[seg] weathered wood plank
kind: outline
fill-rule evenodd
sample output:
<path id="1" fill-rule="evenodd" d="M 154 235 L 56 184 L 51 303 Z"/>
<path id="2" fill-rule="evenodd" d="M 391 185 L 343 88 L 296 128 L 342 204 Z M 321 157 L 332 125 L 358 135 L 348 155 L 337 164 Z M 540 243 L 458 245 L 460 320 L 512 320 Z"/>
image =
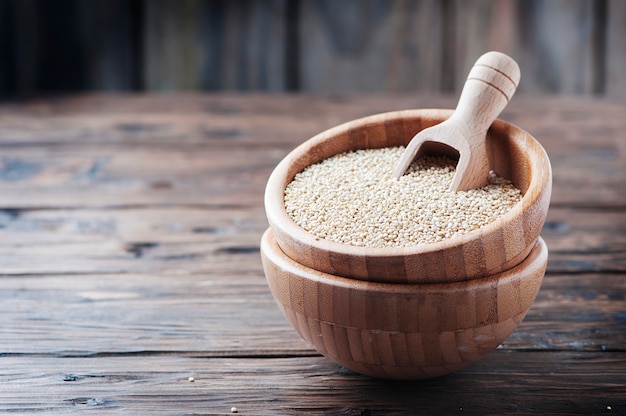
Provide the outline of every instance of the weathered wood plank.
<path id="1" fill-rule="evenodd" d="M 595 26 L 594 2 L 586 0 L 567 1 L 556 0 L 547 2 L 537 1 L 520 1 L 520 19 L 519 24 L 521 31 L 519 40 L 520 44 L 520 64 L 523 80 L 520 84 L 520 91 L 569 94 L 590 94 L 595 92 L 595 79 L 604 75 L 596 73 L 595 60 L 605 58 L 596 55 L 597 51 L 594 44 L 596 33 L 600 28 Z"/>
<path id="2" fill-rule="evenodd" d="M 611 5 L 608 12 L 599 1 L 586 0 L 549 2 L 502 0 L 496 2 L 479 0 L 436 3 L 426 1 L 368 2 L 349 2 L 335 3 L 311 0 L 302 2 L 301 22 L 302 46 L 299 52 L 302 63 L 302 88 L 307 91 L 461 91 L 468 70 L 479 55 L 489 50 L 499 50 L 512 55 L 520 62 L 523 76 L 520 92 L 595 94 L 608 91 L 610 84 L 605 79 L 605 63 L 616 73 L 623 69 L 621 48 L 616 44 L 625 38 L 615 23 L 615 29 L 609 27 L 608 40 L 604 35 L 607 16 L 611 16 Z M 619 9 L 609 22 L 619 22 Z"/>
<path id="3" fill-rule="evenodd" d="M 131 148 L 106 149 L 94 147 L 80 151 L 73 149 L 66 152 L 41 150 L 6 150 L 0 160 L 0 207 L 5 208 L 50 208 L 134 206 L 151 204 L 170 205 L 226 206 L 233 205 L 259 206 L 267 179 L 272 170 L 291 148 L 281 147 L 264 147 L 248 149 L 224 149 L 193 147 L 187 150 L 174 145 L 164 147 L 153 146 L 149 149 Z M 554 169 L 553 206 L 598 209 L 602 206 L 618 209 L 626 205 L 626 190 L 624 157 L 616 149 L 585 149 L 582 145 L 576 150 L 570 145 L 566 154 L 550 153 Z M 248 162 L 242 166 L 242 159 Z"/>
<path id="4" fill-rule="evenodd" d="M 0 410 L 61 414 L 92 409 L 113 413 L 171 414 L 226 413 L 235 405 L 242 414 L 344 414 L 469 413 L 574 414 L 621 413 L 626 407 L 626 283 L 624 279 L 626 151 L 620 133 L 625 130 L 624 106 L 589 100 L 547 98 L 539 102 L 523 96 L 502 115 L 534 133 L 543 142 L 553 161 L 555 180 L 553 204 L 543 234 L 551 250 L 549 269 L 535 303 L 521 325 L 501 347 L 470 368 L 446 378 L 414 383 L 387 383 L 351 374 L 319 355 L 296 335 L 275 305 L 263 276 L 258 249 L 259 237 L 267 225 L 261 201 L 266 176 L 287 151 L 313 133 L 344 121 L 383 110 L 438 104 L 453 107 L 454 97 L 401 96 L 336 98 L 303 96 L 280 97 L 224 95 L 209 97 L 191 95 L 180 97 L 80 97 L 0 106 L 0 368 Z"/>
<path id="5" fill-rule="evenodd" d="M 8 45 L 0 53 L 6 72 L 0 72 L 0 84 L 0 96 L 31 96 L 52 91 L 86 90 L 132 90 L 139 87 L 135 69 L 140 66 L 138 54 L 137 23 L 132 2 L 116 0 L 95 0 L 88 3 L 69 1 L 52 3 L 31 0 L 18 2 L 6 2 L 0 13 L 4 15 L 3 37 Z"/>
<path id="6" fill-rule="evenodd" d="M 0 327 L 0 354 L 39 354 L 59 356 L 83 356 L 151 352 L 166 354 L 176 353 L 215 356 L 228 355 L 235 356 L 291 354 L 297 355 L 314 353 L 288 325 L 273 301 L 260 268 L 260 259 L 255 256 L 256 271 L 243 271 L 232 267 L 230 272 L 213 271 L 191 277 L 184 268 L 177 273 L 166 271 L 143 275 L 129 273 L 100 275 L 1 277 L 0 308 L 3 321 Z"/>
<path id="7" fill-rule="evenodd" d="M 522 76 L 521 87 L 529 81 L 524 66 L 525 62 L 517 50 L 517 44 L 519 36 L 519 30 L 522 25 L 523 14 L 517 13 L 515 0 L 475 0 L 471 1 L 455 0 L 450 2 L 450 10 L 449 35 L 449 42 L 442 46 L 451 56 L 446 68 L 442 68 L 442 71 L 449 71 L 453 82 L 448 90 L 460 92 L 465 82 L 467 75 L 477 58 L 487 51 L 494 50 L 508 54 L 520 64 Z"/>
<path id="8" fill-rule="evenodd" d="M 5 207 L 74 206 L 75 195 L 81 193 L 80 205 L 113 206 L 124 200 L 126 204 L 168 204 L 174 201 L 186 204 L 232 204 L 233 186 L 237 188 L 236 203 L 251 205 L 258 203 L 267 177 L 277 162 L 292 148 L 322 130 L 357 117 L 393 109 L 435 106 L 454 106 L 454 97 L 431 99 L 427 96 L 351 97 L 340 100 L 318 96 L 280 97 L 266 105 L 264 96 L 223 96 L 212 99 L 191 95 L 187 97 L 146 97 L 125 101 L 123 97 L 93 97 L 36 103 L 26 107 L 3 106 L 0 112 L 0 131 L 4 180 L 0 182 Z M 528 130 L 537 137 L 548 151 L 554 166 L 553 206 L 597 207 L 601 206 L 626 207 L 626 152 L 620 135 L 626 128 L 625 107 L 592 100 L 570 100 L 545 97 L 546 110 L 534 108 L 533 100 L 520 97 L 501 116 Z M 586 117 L 586 105 L 595 109 L 593 118 Z M 302 108 L 302 114 L 295 117 L 292 108 Z"/>
<path id="9" fill-rule="evenodd" d="M 140 63 L 141 41 L 138 37 L 140 30 L 135 2 L 103 0 L 97 0 L 88 2 L 75 2 L 78 16 L 74 22 L 76 34 L 80 41 L 84 57 L 81 63 L 84 74 L 85 89 L 105 91 L 117 91 L 122 90 L 131 91 L 141 89 L 143 85 L 140 75 Z M 60 69 L 67 70 L 67 65 L 62 65 Z M 40 71 L 45 71 L 45 65 Z M 49 45 L 53 48 L 58 45 Z"/>
<path id="10" fill-rule="evenodd" d="M 187 273 L 201 274 L 211 270 L 226 273 L 258 271 L 258 253 L 260 236 L 268 226 L 259 195 L 253 207 L 234 205 L 225 207 L 172 205 L 163 207 L 137 206 L 102 208 L 66 208 L 10 209 L 0 210 L 0 275 L 111 273 L 128 272 L 142 273 L 183 270 Z M 622 211 L 579 211 L 554 207 L 549 212 L 547 224 L 542 234 L 550 250 L 548 273 L 624 272 L 626 268 L 624 257 L 626 250 L 626 220 Z"/>
<path id="11" fill-rule="evenodd" d="M 335 92 L 358 91 L 438 91 L 441 84 L 442 45 L 442 8 L 440 3 L 435 1 L 370 1 L 366 2 L 354 1 L 335 2 L 318 0 L 320 1 L 302 1 L 299 56 L 301 64 L 300 88 L 304 91 Z"/>
<path id="12" fill-rule="evenodd" d="M 623 103 L 626 96 L 626 80 L 624 74 L 626 67 L 626 49 L 623 45 L 626 38 L 626 11 L 626 5 L 623 1 L 617 0 L 607 0 L 607 9 L 606 40 L 605 48 L 606 58 L 606 76 L 603 90 L 601 92 L 605 94 L 612 99 L 618 100 Z"/>
<path id="13" fill-rule="evenodd" d="M 193 89 L 199 88 L 201 84 L 201 72 L 204 49 L 199 41 L 201 8 L 201 2 L 196 0 L 173 1 L 163 0 L 144 2 L 145 23 L 143 36 L 145 40 L 143 74 L 147 88 L 152 90 Z"/>
<path id="14" fill-rule="evenodd" d="M 204 89 L 285 90 L 285 24 L 285 2 L 281 0 L 257 0 L 245 2 L 232 2 L 188 0 L 182 1 L 159 0 L 144 2 L 145 20 L 145 34 L 144 73 L 147 90 L 193 90 Z"/>
<path id="15" fill-rule="evenodd" d="M 250 0 L 243 2 L 226 2 L 215 0 L 90 1 L 88 5 L 75 1 L 54 2 L 26 0 L 0 6 L 1 35 L 0 46 L 0 94 L 17 96 L 52 91 L 117 90 L 210 90 L 283 91 L 296 89 L 319 92 L 356 91 L 380 91 L 459 92 L 468 70 L 479 55 L 492 48 L 508 53 L 520 62 L 523 76 L 520 91 L 566 94 L 601 94 L 623 101 L 624 83 L 621 76 L 626 66 L 624 55 L 624 8 L 619 0 L 532 1 L 522 0 L 452 0 L 441 2 L 432 0 L 358 1 L 298 0 Z"/>
<path id="16" fill-rule="evenodd" d="M 0 357 L 3 368 L 0 401 L 6 411 L 39 411 L 62 414 L 92 410 L 111 413 L 174 414 L 230 414 L 231 407 L 236 407 L 240 414 L 458 414 L 620 414 L 626 409 L 625 376 L 623 371 L 626 364 L 626 354 L 526 352 L 497 351 L 465 370 L 443 378 L 418 382 L 387 382 L 347 373 L 323 358 L 309 357 L 262 359 L 207 359 L 178 356 L 132 356 L 92 358 L 60 358 L 21 356 Z"/>
<path id="17" fill-rule="evenodd" d="M 566 208 L 552 207 L 549 211 L 547 220 L 542 231 L 542 236 L 549 246 L 551 255 L 587 254 L 591 256 L 604 253 L 626 253 L 626 216 L 623 211 L 611 211 L 575 210 Z"/>
<path id="18" fill-rule="evenodd" d="M 518 329 L 502 346 L 507 349 L 517 349 L 589 351 L 626 351 L 626 309 L 623 304 L 626 299 L 626 285 L 622 274 L 583 274 L 575 276 L 549 273 L 545 277 L 540 291 L 530 311 Z"/>
<path id="19" fill-rule="evenodd" d="M 174 142 L 228 145 L 231 141 L 239 145 L 243 142 L 254 141 L 265 144 L 277 142 L 292 146 L 321 131 L 343 122 L 375 113 L 411 108 L 454 108 L 458 97 L 407 93 L 386 95 L 346 95 L 339 97 L 316 95 L 290 95 L 276 96 L 269 100 L 266 94 L 218 94 L 214 95 L 180 94 L 175 96 L 155 95 L 94 95 L 76 96 L 60 99 L 36 100 L 17 105 L 7 104 L 0 105 L 0 132 L 4 147 L 39 143 L 87 142 L 106 143 L 121 142 L 127 144 Z M 623 130 L 625 122 L 621 116 L 625 112 L 626 106 L 595 99 L 556 97 L 547 95 L 538 97 L 515 96 L 500 118 L 513 122 L 536 136 L 551 153 L 565 150 L 561 144 L 573 142 L 607 146 L 613 145 L 620 149 L 622 144 L 610 133 Z M 589 117 L 589 108 L 593 108 L 593 117 Z M 537 99 L 543 104 L 537 107 Z"/>
<path id="20" fill-rule="evenodd" d="M 91 355 L 151 351 L 155 352 L 239 356 L 313 353 L 289 326 L 275 305 L 262 273 L 259 255 L 234 256 L 237 261 L 221 269 L 210 268 L 198 273 L 193 270 L 191 262 L 148 274 L 122 273 L 117 274 L 0 276 L 0 316 L 4 317 L 0 332 L 0 353 L 64 355 Z M 626 286 L 622 274 L 572 274 L 548 274 L 533 306 L 524 321 L 501 348 L 512 350 L 599 351 L 626 351 L 626 309 L 624 305 Z"/>

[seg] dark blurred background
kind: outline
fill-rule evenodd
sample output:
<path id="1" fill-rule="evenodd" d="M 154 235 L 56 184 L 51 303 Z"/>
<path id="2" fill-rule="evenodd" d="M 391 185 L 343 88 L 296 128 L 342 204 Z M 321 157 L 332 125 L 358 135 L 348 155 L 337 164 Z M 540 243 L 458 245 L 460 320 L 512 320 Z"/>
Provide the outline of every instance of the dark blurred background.
<path id="1" fill-rule="evenodd" d="M 293 91 L 318 92 L 458 92 L 473 61 L 483 52 L 494 49 L 508 53 L 519 62 L 522 70 L 521 92 L 601 95 L 626 101 L 626 1 L 620 0 L 191 0 L 0 0 L 0 96 L 7 98 L 56 93 L 95 91 Z"/>

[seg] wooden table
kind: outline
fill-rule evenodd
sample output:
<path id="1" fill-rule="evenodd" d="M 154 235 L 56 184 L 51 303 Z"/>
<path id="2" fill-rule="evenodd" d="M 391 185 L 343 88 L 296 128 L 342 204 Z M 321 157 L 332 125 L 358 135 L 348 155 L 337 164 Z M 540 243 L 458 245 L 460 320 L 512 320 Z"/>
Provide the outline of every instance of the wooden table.
<path id="1" fill-rule="evenodd" d="M 527 129 L 544 144 L 554 167 L 554 190 L 549 217 L 542 234 L 551 250 L 548 271 L 535 304 L 516 332 L 497 350 L 464 371 L 438 379 L 403 383 L 376 380 L 348 372 L 317 353 L 296 335 L 273 302 L 260 264 L 259 239 L 267 225 L 263 207 L 264 184 L 271 170 L 290 149 L 321 130 L 358 117 L 389 110 L 425 107 L 455 107 L 455 97 L 427 96 L 358 96 L 254 95 L 217 95 L 77 96 L 0 104 L 0 412 L 59 414 L 92 410 L 105 414 L 230 414 L 233 406 L 242 414 L 538 414 L 626 414 L 626 105 L 573 97 L 515 97 L 501 117 Z"/>

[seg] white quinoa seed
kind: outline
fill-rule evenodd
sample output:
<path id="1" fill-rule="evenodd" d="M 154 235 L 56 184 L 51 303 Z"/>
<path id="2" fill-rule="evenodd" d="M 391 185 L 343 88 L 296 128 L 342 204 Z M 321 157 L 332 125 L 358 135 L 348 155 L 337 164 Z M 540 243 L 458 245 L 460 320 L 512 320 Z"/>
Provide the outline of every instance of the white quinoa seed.
<path id="1" fill-rule="evenodd" d="M 336 155 L 310 166 L 295 176 L 293 180 L 286 188 L 284 198 L 287 214 L 303 229 L 317 237 L 340 243 L 369 247 L 389 247 L 410 246 L 436 242 L 462 235 L 486 225 L 503 215 L 522 199 L 521 192 L 508 181 L 491 173 L 488 185 L 480 189 L 456 192 L 449 190 L 455 170 L 455 161 L 445 157 L 425 157 L 415 160 L 404 176 L 397 180 L 392 178 L 392 173 L 403 152 L 403 147 L 359 150 Z"/>

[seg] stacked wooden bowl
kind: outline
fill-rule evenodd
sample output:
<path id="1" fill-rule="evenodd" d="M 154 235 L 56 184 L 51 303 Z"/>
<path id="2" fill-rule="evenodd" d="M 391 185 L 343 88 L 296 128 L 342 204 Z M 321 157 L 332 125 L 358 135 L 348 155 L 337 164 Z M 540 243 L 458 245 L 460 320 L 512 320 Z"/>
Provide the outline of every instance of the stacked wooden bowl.
<path id="1" fill-rule="evenodd" d="M 522 200 L 507 213 L 490 224 L 461 236 L 435 243 L 393 248 L 369 248 L 337 243 L 315 237 L 297 225 L 286 212 L 284 201 L 285 188 L 297 174 L 310 165 L 345 151 L 407 145 L 416 132 L 446 120 L 451 114 L 452 110 L 407 110 L 376 115 L 346 123 L 321 133 L 302 144 L 281 161 L 268 180 L 265 197 L 265 206 L 270 228 L 263 236 L 261 248 L 264 271 L 275 300 L 296 331 L 322 354 L 351 370 L 376 377 L 399 379 L 423 378 L 444 375 L 469 365 L 495 348 L 511 334 L 531 306 L 539 289 L 547 263 L 547 248 L 539 235 L 546 217 L 551 193 L 551 170 L 548 157 L 538 142 L 526 132 L 504 121 L 496 120 L 489 130 L 487 140 L 490 168 L 522 190 Z"/>

